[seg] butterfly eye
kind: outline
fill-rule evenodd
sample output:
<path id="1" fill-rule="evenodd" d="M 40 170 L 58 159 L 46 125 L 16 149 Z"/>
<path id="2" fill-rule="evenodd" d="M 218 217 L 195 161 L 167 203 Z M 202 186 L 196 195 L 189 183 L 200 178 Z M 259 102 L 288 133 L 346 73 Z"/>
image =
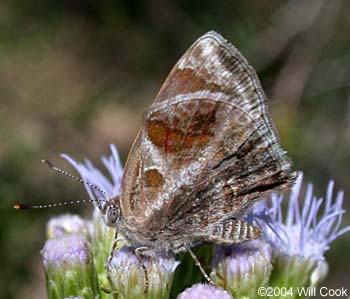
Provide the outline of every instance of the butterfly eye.
<path id="1" fill-rule="evenodd" d="M 118 208 L 114 206 L 109 206 L 107 212 L 107 218 L 108 224 L 113 224 L 117 222 L 119 220 L 120 216 L 120 212 L 119 208 Z"/>

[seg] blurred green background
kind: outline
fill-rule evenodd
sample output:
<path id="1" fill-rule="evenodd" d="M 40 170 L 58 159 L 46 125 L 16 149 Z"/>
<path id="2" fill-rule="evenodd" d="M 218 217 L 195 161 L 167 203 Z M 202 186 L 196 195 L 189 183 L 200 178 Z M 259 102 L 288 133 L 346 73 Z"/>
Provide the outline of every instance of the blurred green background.
<path id="1" fill-rule="evenodd" d="M 39 162 L 42 157 L 49 158 L 62 167 L 72 169 L 57 156 L 64 151 L 76 158 L 90 157 L 98 166 L 100 155 L 109 153 L 108 144 L 115 143 L 120 150 L 123 161 L 141 123 L 142 113 L 152 101 L 171 68 L 194 40 L 207 31 L 215 29 L 240 49 L 258 72 L 269 99 L 271 113 L 282 138 L 282 142 L 295 162 L 295 168 L 303 170 L 307 179 L 315 183 L 316 194 L 325 195 L 328 179 L 335 179 L 335 188 L 345 190 L 345 208 L 349 208 L 350 125 L 350 6 L 348 1 L 275 1 L 250 0 L 246 1 L 170 1 L 152 0 L 125 1 L 43 0 L 19 1 L 1 0 L 0 5 L 0 252 L 0 298 L 45 298 L 44 277 L 41 267 L 39 250 L 43 246 L 45 223 L 51 216 L 66 212 L 75 212 L 88 216 L 91 210 L 90 206 L 69 207 L 62 209 L 17 212 L 10 207 L 15 203 L 47 203 L 88 197 L 83 187 L 73 181 L 52 172 Z M 331 265 L 329 275 L 324 285 L 334 287 L 350 287 L 349 235 L 333 243 L 326 256 Z"/>

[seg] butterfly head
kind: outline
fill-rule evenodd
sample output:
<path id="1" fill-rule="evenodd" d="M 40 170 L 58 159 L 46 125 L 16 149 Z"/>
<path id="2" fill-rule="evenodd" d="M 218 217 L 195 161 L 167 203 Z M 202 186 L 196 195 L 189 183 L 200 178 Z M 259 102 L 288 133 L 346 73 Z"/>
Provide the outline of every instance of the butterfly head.
<path id="1" fill-rule="evenodd" d="M 114 227 L 118 226 L 121 217 L 121 213 L 119 201 L 119 196 L 113 196 L 115 197 L 107 198 L 108 199 L 103 198 L 99 198 L 97 201 L 97 206 L 100 211 L 102 215 L 103 219 L 108 226 Z"/>

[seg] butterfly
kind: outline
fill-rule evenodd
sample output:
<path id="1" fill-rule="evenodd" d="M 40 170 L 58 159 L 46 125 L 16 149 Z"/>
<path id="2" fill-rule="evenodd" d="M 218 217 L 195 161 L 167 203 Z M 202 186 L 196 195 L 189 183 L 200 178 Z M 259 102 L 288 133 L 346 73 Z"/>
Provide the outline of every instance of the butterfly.
<path id="1" fill-rule="evenodd" d="M 244 221 L 243 217 L 255 202 L 272 192 L 287 191 L 295 180 L 296 173 L 292 171 L 291 161 L 281 146 L 275 129 L 266 107 L 266 97 L 254 69 L 237 49 L 216 32 L 208 32 L 195 41 L 176 64 L 165 81 L 153 103 L 144 115 L 143 125 L 138 134 L 131 149 L 126 163 L 119 195 L 111 198 L 102 198 L 97 200 L 97 205 L 107 225 L 114 227 L 122 234 L 125 244 L 134 248 L 139 256 L 152 256 L 163 253 L 170 255 L 188 251 L 191 255 L 207 280 L 211 281 L 190 248 L 197 242 L 208 242 L 227 245 L 251 240 L 259 237 L 261 233 L 260 229 Z"/>
<path id="2" fill-rule="evenodd" d="M 255 71 L 239 51 L 216 32 L 208 32 L 195 41 L 173 68 L 153 103 L 144 115 L 143 125 L 138 134 L 131 149 L 125 166 L 120 195 L 107 201 L 101 199 L 98 205 L 107 224 L 116 228 L 123 235 L 126 243 L 140 250 L 143 255 L 153 255 L 159 253 L 175 254 L 189 250 L 192 256 L 191 246 L 197 241 L 212 242 L 218 244 L 231 244 L 251 240 L 260 236 L 260 229 L 241 220 L 253 203 L 274 191 L 286 191 L 291 187 L 296 175 L 291 169 L 292 164 L 286 153 L 281 147 L 273 124 L 267 111 L 265 95 Z"/>

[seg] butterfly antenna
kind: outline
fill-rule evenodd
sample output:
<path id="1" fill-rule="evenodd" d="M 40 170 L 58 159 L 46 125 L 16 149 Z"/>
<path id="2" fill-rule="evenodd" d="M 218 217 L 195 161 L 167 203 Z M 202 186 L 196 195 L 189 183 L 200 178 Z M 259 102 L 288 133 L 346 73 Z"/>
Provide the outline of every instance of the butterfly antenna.
<path id="1" fill-rule="evenodd" d="M 49 168 L 62 174 L 73 179 L 94 189 L 98 191 L 107 197 L 109 197 L 105 191 L 100 188 L 96 185 L 88 182 L 76 176 L 71 174 L 64 170 L 56 166 L 51 162 L 45 159 L 42 159 L 41 162 L 47 164 Z"/>
<path id="2" fill-rule="evenodd" d="M 56 203 L 41 205 L 33 205 L 16 204 L 12 207 L 17 210 L 34 209 L 42 209 L 46 208 L 59 207 L 69 205 L 84 203 L 93 202 L 97 202 L 97 200 L 93 199 L 87 199 L 89 200 L 84 200 L 68 201 Z M 76 176 L 71 174 L 64 170 L 56 166 L 51 162 L 45 159 L 42 159 L 41 162 L 46 164 L 50 167 L 49 168 L 75 180 L 88 186 L 98 191 L 102 194 L 106 196 L 107 199 L 109 197 L 105 191 L 100 188 L 96 185 L 88 182 Z M 103 200 L 107 202 L 107 200 L 105 199 L 100 199 L 98 200 Z"/>
<path id="3" fill-rule="evenodd" d="M 40 205 L 33 205 L 15 204 L 13 207 L 13 208 L 18 210 L 33 209 L 41 209 L 48 208 L 59 207 L 69 205 L 78 204 L 82 203 L 95 202 L 95 200 L 93 199 L 90 199 L 86 200 L 68 201 L 50 204 Z"/>

